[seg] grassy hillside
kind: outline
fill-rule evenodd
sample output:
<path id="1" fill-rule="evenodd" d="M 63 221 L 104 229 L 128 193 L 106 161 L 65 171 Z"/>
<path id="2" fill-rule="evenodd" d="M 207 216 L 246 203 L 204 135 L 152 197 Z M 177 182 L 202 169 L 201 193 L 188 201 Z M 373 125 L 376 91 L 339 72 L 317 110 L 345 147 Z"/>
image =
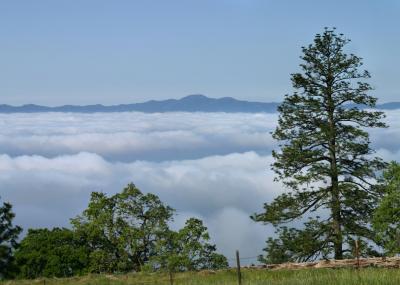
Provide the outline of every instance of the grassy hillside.
<path id="1" fill-rule="evenodd" d="M 362 285 L 400 284 L 400 270 L 396 269 L 381 269 L 369 268 L 358 271 L 351 269 L 317 269 L 289 270 L 270 271 L 264 270 L 243 270 L 243 285 L 311 285 L 357 285 L 364 284 Z M 20 285 L 35 284 L 58 285 L 70 285 L 74 284 L 83 285 L 118 285 L 127 284 L 131 285 L 136 284 L 140 285 L 151 284 L 169 285 L 169 280 L 168 275 L 160 274 L 144 274 L 117 275 L 94 275 L 65 279 L 51 279 L 8 281 L 0 282 L 1 285 Z M 175 274 L 174 284 L 179 285 L 187 284 L 188 285 L 237 285 L 236 274 L 235 270 L 228 270 L 215 273 L 211 272 L 187 273 Z"/>

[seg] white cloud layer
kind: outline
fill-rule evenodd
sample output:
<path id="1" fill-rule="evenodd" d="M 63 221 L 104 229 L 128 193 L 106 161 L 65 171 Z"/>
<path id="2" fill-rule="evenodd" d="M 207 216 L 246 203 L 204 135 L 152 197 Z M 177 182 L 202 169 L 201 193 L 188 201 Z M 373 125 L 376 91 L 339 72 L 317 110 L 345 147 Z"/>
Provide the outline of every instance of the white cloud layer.
<path id="1" fill-rule="evenodd" d="M 62 113 L 12 114 L 0 114 L 0 153 L 6 153 L 13 156 L 38 154 L 48 157 L 52 157 L 64 154 L 75 154 L 81 152 L 91 152 L 99 154 L 107 159 L 128 161 L 139 160 L 168 160 L 198 158 L 210 155 L 257 150 L 270 150 L 275 144 L 269 133 L 275 125 L 277 116 L 273 114 L 236 114 L 214 113 L 163 113 L 149 114 L 132 112 L 127 113 L 70 114 Z"/>
<path id="2" fill-rule="evenodd" d="M 235 250 L 240 249 L 243 256 L 254 256 L 261 253 L 266 238 L 273 234 L 273 229 L 253 222 L 248 217 L 253 213 L 261 210 L 264 202 L 270 201 L 284 189 L 273 181 L 274 173 L 268 168 L 272 161 L 270 150 L 276 146 L 269 133 L 276 124 L 277 114 L 172 113 L 158 114 L 128 113 L 106 114 L 18 114 L 0 115 L 0 196 L 13 204 L 17 216 L 16 221 L 24 227 L 42 227 L 67 226 L 70 219 L 86 208 L 91 191 L 102 191 L 112 194 L 118 192 L 129 182 L 133 182 L 145 192 L 155 193 L 178 211 L 174 227 L 182 226 L 187 217 L 196 216 L 204 219 L 218 248 L 229 257 L 233 256 Z M 387 118 L 390 128 L 371 131 L 371 140 L 379 155 L 387 160 L 400 159 L 400 148 L 398 144 L 400 137 L 400 111 L 388 111 Z"/>
<path id="3" fill-rule="evenodd" d="M 240 249 L 246 255 L 254 255 L 260 253 L 268 231 L 266 227 L 254 223 L 248 218 L 252 213 L 261 209 L 262 203 L 269 200 L 281 191 L 281 187 L 272 181 L 272 173 L 266 169 L 272 157 L 258 155 L 254 151 L 241 154 L 231 154 L 223 156 L 212 156 L 195 160 L 160 162 L 137 161 L 128 163 L 122 162 L 108 162 L 97 154 L 85 153 L 48 158 L 40 156 L 21 156 L 13 158 L 7 155 L 0 155 L 0 181 L 3 197 L 13 203 L 17 216 L 16 221 L 26 227 L 49 227 L 57 225 L 68 226 L 68 219 L 78 214 L 86 207 L 91 191 L 102 191 L 111 194 L 121 190 L 126 184 L 132 181 L 145 192 L 151 192 L 160 196 L 162 200 L 178 210 L 176 223 L 181 226 L 187 217 L 194 215 L 203 218 L 219 248 L 228 256 L 233 255 L 235 249 Z"/>

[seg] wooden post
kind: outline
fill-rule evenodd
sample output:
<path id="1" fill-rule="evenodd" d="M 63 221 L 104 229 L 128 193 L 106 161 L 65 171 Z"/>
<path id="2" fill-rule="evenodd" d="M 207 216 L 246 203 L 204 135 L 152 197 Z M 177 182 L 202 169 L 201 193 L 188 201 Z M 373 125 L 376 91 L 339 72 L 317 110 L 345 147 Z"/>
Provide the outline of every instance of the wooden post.
<path id="1" fill-rule="evenodd" d="M 238 285 L 242 285 L 242 278 L 240 268 L 241 270 L 240 265 L 240 259 L 239 252 L 237 249 L 236 253 L 236 257 L 237 269 Z"/>
<path id="2" fill-rule="evenodd" d="M 169 277 L 170 285 L 173 285 L 173 274 L 171 270 L 169 272 Z"/>
<path id="3" fill-rule="evenodd" d="M 398 228 L 396 232 L 397 246 L 399 249 L 400 247 L 400 231 Z M 398 257 L 398 254 L 397 255 Z"/>
<path id="4" fill-rule="evenodd" d="M 355 240 L 355 247 L 357 262 L 357 269 L 361 268 L 360 267 L 360 259 L 359 244 L 359 240 L 357 240 L 359 239 Z"/>

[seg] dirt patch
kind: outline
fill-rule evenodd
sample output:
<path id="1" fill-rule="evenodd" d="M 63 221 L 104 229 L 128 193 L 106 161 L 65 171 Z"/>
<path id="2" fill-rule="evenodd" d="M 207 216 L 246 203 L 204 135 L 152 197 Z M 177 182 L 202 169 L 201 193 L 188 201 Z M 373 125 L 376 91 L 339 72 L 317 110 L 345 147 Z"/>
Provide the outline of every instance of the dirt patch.
<path id="1" fill-rule="evenodd" d="M 246 268 L 257 269 L 269 269 L 273 270 L 290 269 L 295 269 L 318 268 L 364 268 L 368 267 L 387 268 L 400 268 L 400 257 L 396 257 L 384 258 L 378 257 L 380 258 L 360 258 L 359 260 L 355 259 L 333 260 L 325 260 L 314 262 L 294 263 L 272 264 L 263 265 L 257 266 L 246 267 Z"/>

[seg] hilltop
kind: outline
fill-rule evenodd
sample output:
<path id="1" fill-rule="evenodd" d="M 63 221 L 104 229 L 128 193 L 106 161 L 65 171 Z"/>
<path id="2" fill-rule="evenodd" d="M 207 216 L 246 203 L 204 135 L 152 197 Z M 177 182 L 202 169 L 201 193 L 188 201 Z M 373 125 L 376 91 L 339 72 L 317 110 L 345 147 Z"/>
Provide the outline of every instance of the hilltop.
<path id="1" fill-rule="evenodd" d="M 240 100 L 230 97 L 216 98 L 212 98 L 202 95 L 190 95 L 180 99 L 152 100 L 140 103 L 123 104 L 107 106 L 99 104 L 89 105 L 65 105 L 53 107 L 31 104 L 19 106 L 13 106 L 4 104 L 0 106 L 0 113 L 28 113 L 51 112 L 64 112 L 85 113 L 108 112 L 137 112 L 152 113 L 175 112 L 202 112 L 251 113 L 272 113 L 276 112 L 279 103 L 275 102 L 256 102 Z M 376 109 L 385 109 L 387 110 L 400 109 L 400 102 L 391 102 L 378 105 Z"/>

